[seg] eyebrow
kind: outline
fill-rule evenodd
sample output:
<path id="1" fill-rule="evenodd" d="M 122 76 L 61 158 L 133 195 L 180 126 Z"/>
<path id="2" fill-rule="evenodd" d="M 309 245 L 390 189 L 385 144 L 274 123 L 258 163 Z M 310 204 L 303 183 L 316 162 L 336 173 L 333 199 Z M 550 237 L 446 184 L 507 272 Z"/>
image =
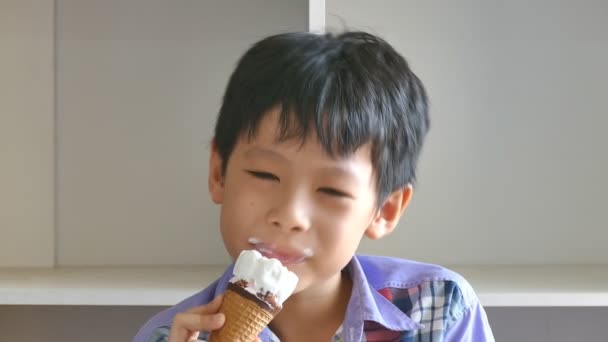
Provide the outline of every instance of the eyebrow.
<path id="1" fill-rule="evenodd" d="M 253 147 L 245 152 L 244 156 L 248 158 L 269 158 L 274 159 L 278 161 L 285 162 L 289 162 L 289 159 L 282 154 L 273 150 L 260 147 Z M 332 175 L 332 176 L 344 178 L 348 181 L 354 182 L 358 183 L 358 179 L 353 173 L 348 170 L 348 168 L 336 166 L 323 166 L 318 169 L 322 171 Z"/>
<path id="2" fill-rule="evenodd" d="M 280 153 L 277 152 L 269 149 L 258 147 L 254 147 L 244 152 L 244 156 L 248 158 L 254 158 L 263 157 L 281 160 L 283 161 L 287 161 L 288 159 Z"/>
<path id="3" fill-rule="evenodd" d="M 338 167 L 322 167 L 321 170 L 326 170 L 324 171 L 338 178 L 343 178 L 347 180 L 345 181 L 351 182 L 358 183 L 358 178 L 351 172 L 346 168 Z"/>

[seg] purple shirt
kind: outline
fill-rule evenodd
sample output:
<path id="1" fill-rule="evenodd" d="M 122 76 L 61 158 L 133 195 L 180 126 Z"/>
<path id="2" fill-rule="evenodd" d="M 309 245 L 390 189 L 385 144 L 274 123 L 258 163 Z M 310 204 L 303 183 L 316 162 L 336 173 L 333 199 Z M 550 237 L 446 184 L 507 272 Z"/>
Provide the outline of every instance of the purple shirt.
<path id="1" fill-rule="evenodd" d="M 337 342 L 385 341 L 414 342 L 469 341 L 474 342 L 495 341 L 485 313 L 475 293 L 467 281 L 458 274 L 439 266 L 395 258 L 357 255 L 349 263 L 345 269 L 353 281 L 352 291 L 345 318 L 332 341 Z M 175 315 L 190 308 L 208 303 L 214 298 L 225 291 L 232 274 L 232 264 L 220 278 L 202 291 L 155 315 L 140 330 L 132 342 L 160 342 L 167 341 L 172 320 Z M 268 327 L 259 336 L 263 342 L 275 342 L 280 341 Z M 202 332 L 198 339 L 206 340 L 209 334 Z"/>

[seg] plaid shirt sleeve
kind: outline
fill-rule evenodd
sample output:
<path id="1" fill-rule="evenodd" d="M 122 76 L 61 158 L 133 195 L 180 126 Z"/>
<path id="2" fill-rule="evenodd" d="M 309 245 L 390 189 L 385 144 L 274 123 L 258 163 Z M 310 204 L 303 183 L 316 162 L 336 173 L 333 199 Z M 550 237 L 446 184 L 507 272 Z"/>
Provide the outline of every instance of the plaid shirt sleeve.
<path id="1" fill-rule="evenodd" d="M 458 284 L 453 281 L 430 281 L 411 288 L 398 289 L 394 288 L 386 289 L 379 291 L 413 320 L 424 326 L 420 329 L 405 332 L 395 341 L 406 342 L 447 342 L 458 341 L 493 342 L 494 340 L 484 310 L 476 299 L 467 302 Z"/>

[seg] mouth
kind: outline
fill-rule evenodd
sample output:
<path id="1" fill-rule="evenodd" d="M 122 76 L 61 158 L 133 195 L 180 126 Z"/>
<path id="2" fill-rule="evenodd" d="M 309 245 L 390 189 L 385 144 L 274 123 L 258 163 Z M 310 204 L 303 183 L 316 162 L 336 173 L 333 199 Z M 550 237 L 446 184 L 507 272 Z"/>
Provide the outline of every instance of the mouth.
<path id="1" fill-rule="evenodd" d="M 273 244 L 264 243 L 259 240 L 255 238 L 250 238 L 249 242 L 253 247 L 256 250 L 265 257 L 268 258 L 276 259 L 280 262 L 285 266 L 299 264 L 304 262 L 308 258 L 312 257 L 313 253 L 311 249 L 307 248 L 303 250 L 289 249 L 284 249 L 280 248 Z"/>

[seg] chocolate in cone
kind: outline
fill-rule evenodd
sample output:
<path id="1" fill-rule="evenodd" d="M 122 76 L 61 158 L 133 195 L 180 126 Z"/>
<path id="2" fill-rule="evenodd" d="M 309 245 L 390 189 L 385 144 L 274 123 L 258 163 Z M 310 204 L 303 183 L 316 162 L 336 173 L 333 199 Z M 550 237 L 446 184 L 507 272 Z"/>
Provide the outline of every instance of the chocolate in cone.
<path id="1" fill-rule="evenodd" d="M 224 313 L 226 318 L 225 324 L 220 330 L 214 331 L 210 334 L 209 342 L 236 342 L 240 341 L 247 342 L 255 341 L 256 338 L 274 317 L 279 310 L 273 310 L 265 302 L 246 291 L 231 284 L 226 292 L 221 306 L 219 312 Z"/>

